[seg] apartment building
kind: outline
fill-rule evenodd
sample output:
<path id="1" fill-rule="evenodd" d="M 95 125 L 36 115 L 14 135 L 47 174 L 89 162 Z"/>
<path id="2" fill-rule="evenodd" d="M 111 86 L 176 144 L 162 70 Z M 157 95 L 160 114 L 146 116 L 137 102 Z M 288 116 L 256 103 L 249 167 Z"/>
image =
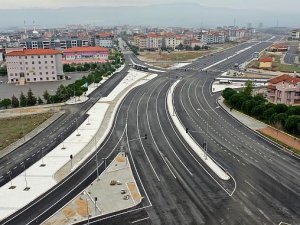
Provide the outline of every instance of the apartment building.
<path id="1" fill-rule="evenodd" d="M 147 49 L 147 36 L 145 35 L 136 35 L 138 36 L 134 36 L 133 43 L 136 46 L 140 49 L 142 50 L 143 49 Z"/>
<path id="2" fill-rule="evenodd" d="M 57 50 L 47 49 L 26 49 L 18 51 L 13 51 L 6 54 L 6 59 L 8 75 L 8 83 L 16 83 L 23 84 L 27 82 L 55 81 L 63 78 L 62 52 Z"/>
<path id="3" fill-rule="evenodd" d="M 286 74 L 273 78 L 268 81 L 268 85 L 267 88 L 268 90 L 267 95 L 267 99 L 271 102 L 276 104 L 279 103 L 290 105 L 300 104 L 300 78 L 291 76 Z"/>
<path id="4" fill-rule="evenodd" d="M 59 38 L 53 39 L 39 38 L 32 37 L 34 38 L 28 38 L 24 40 L 20 41 L 20 46 L 26 49 L 65 49 L 75 47 L 82 47 L 89 46 L 89 40 L 87 39 L 83 39 L 75 37 L 68 38 Z"/>
<path id="5" fill-rule="evenodd" d="M 184 40 L 180 37 L 175 35 L 166 35 L 164 38 L 165 44 L 167 48 L 170 48 L 175 49 L 178 45 L 183 44 Z"/>
<path id="6" fill-rule="evenodd" d="M 65 49 L 63 52 L 63 63 L 65 64 L 69 64 L 76 63 L 74 64 L 94 63 L 102 63 L 107 61 L 108 60 L 109 50 L 110 49 L 98 46 L 89 46 L 87 47 L 80 47 Z"/>
<path id="7" fill-rule="evenodd" d="M 293 30 L 292 31 L 292 40 L 300 40 L 300 29 L 295 29 Z"/>
<path id="8" fill-rule="evenodd" d="M 214 31 L 202 31 L 198 36 L 198 40 L 205 44 L 220 44 L 225 43 L 226 37 L 224 32 Z"/>
<path id="9" fill-rule="evenodd" d="M 113 47 L 113 43 L 114 35 L 110 33 L 102 33 L 95 35 L 91 38 L 91 42 L 93 46 L 99 46 L 108 48 L 112 48 Z"/>
<path id="10" fill-rule="evenodd" d="M 162 37 L 155 33 L 151 33 L 147 35 L 147 49 L 153 49 L 151 50 L 161 48 L 162 44 Z"/>

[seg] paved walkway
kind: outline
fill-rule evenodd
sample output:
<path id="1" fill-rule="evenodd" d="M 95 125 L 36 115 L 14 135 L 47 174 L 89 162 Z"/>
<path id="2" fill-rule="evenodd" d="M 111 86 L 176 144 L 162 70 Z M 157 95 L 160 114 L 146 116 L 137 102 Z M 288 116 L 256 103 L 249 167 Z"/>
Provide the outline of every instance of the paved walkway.
<path id="1" fill-rule="evenodd" d="M 268 125 L 253 118 L 238 111 L 233 109 L 230 112 L 230 108 L 225 105 L 223 101 L 224 100 L 221 96 L 218 100 L 219 105 L 229 113 L 241 122 L 250 128 L 254 130 L 260 129 L 268 127 Z"/>
<path id="2" fill-rule="evenodd" d="M 52 187 L 69 174 L 71 170 L 79 166 L 81 162 L 85 159 L 102 143 L 109 131 L 113 123 L 113 118 L 118 107 L 122 100 L 129 91 L 136 86 L 142 84 L 155 77 L 155 75 L 151 75 L 147 79 L 148 73 L 134 71 L 134 75 L 131 71 L 109 95 L 118 96 L 112 100 L 114 108 L 110 107 L 110 104 L 106 102 L 97 102 L 88 112 L 89 116 L 87 120 L 82 123 L 74 133 L 73 133 L 59 145 L 48 154 L 44 158 L 37 162 L 10 182 L 4 185 L 0 189 L 0 220 L 8 216 L 29 203 Z M 71 164 L 70 157 L 71 153 L 74 156 Z M 27 186 L 31 189 L 24 190 Z M 15 186 L 12 190 L 11 186 Z M 123 89 L 118 87 L 120 85 Z"/>
<path id="3" fill-rule="evenodd" d="M 119 153 L 115 159 L 110 163 L 105 171 L 91 184 L 72 201 L 65 206 L 58 212 L 42 224 L 47 225 L 62 225 L 71 224 L 82 220 L 86 220 L 89 214 L 90 218 L 95 216 L 104 215 L 136 206 L 141 202 L 142 198 L 133 175 L 128 158 L 124 156 L 124 153 Z M 110 185 L 112 181 L 118 182 L 118 184 Z M 98 201 L 94 201 L 96 197 Z"/>

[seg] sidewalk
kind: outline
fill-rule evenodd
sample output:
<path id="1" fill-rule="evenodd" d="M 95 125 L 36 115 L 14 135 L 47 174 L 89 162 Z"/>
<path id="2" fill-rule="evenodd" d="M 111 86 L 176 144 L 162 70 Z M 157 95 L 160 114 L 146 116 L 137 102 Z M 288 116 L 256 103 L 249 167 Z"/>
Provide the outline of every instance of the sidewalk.
<path id="1" fill-rule="evenodd" d="M 63 225 L 75 223 L 82 220 L 86 220 L 89 214 L 89 218 L 97 216 L 104 215 L 136 206 L 142 201 L 142 197 L 136 184 L 128 158 L 123 153 L 119 153 L 115 158 L 108 166 L 104 172 L 100 174 L 99 178 L 93 181 L 87 188 L 55 214 L 43 223 L 45 225 Z M 112 181 L 118 182 L 118 184 L 110 185 Z M 96 197 L 98 201 L 94 201 Z"/>
<path id="2" fill-rule="evenodd" d="M 234 109 L 230 111 L 229 107 L 226 106 L 223 101 L 224 100 L 222 97 L 218 99 L 218 104 L 231 115 L 234 117 L 246 126 L 255 131 L 268 138 L 271 138 L 276 140 L 284 144 L 300 151 L 300 140 L 297 138 L 284 132 L 274 128 L 270 126 L 269 125 L 255 119 Z M 287 151 L 291 152 L 288 148 Z"/>
<path id="3" fill-rule="evenodd" d="M 78 128 L 78 129 L 48 154 L 14 179 L 0 188 L 0 220 L 8 216 L 29 203 L 55 185 L 62 179 L 68 175 L 70 171 L 79 166 L 88 156 L 94 152 L 95 148 L 99 146 L 108 134 L 111 127 L 118 107 L 122 100 L 129 91 L 136 86 L 142 84 L 155 77 L 154 75 L 149 76 L 149 79 L 145 79 L 148 75 L 147 73 L 134 71 L 128 74 L 114 90 L 110 94 L 107 98 L 111 98 L 112 102 L 97 102 L 88 112 L 89 116 Z M 70 155 L 74 156 L 71 164 Z M 109 96 L 117 96 L 116 98 L 112 98 Z M 25 190 L 26 186 L 30 188 L 30 189 Z M 38 154 L 42 154 L 42 152 L 38 152 Z M 12 190 L 11 186 L 15 186 Z"/>

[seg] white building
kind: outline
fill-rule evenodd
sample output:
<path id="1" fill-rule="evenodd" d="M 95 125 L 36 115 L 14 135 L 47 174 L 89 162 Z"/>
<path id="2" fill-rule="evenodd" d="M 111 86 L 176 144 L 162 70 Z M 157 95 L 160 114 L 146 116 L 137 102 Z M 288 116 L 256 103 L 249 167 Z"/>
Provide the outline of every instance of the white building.
<path id="1" fill-rule="evenodd" d="M 13 51 L 6 54 L 6 58 L 8 77 L 8 83 L 18 83 L 23 84 L 27 82 L 55 81 L 63 78 L 62 52 L 57 50 L 47 49 L 25 49 L 21 51 Z"/>

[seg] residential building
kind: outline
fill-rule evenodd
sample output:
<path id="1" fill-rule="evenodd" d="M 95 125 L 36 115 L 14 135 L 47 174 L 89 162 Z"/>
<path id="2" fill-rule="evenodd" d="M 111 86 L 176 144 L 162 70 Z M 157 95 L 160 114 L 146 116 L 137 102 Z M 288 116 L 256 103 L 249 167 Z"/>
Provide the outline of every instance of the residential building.
<path id="1" fill-rule="evenodd" d="M 273 58 L 271 57 L 262 57 L 264 58 L 260 58 L 259 61 L 259 68 L 265 69 L 272 68 Z"/>
<path id="2" fill-rule="evenodd" d="M 113 47 L 113 43 L 114 35 L 110 33 L 100 33 L 100 34 L 93 36 L 91 40 L 93 46 L 99 46 L 108 48 L 112 48 Z"/>
<path id="3" fill-rule="evenodd" d="M 151 33 L 147 35 L 147 49 L 158 50 L 156 49 L 161 48 L 162 44 L 162 37 L 155 33 Z"/>
<path id="4" fill-rule="evenodd" d="M 62 52 L 57 50 L 47 49 L 25 49 L 20 51 L 13 51 L 6 54 L 6 59 L 8 75 L 8 83 L 16 83 L 23 84 L 27 82 L 53 81 L 55 81 L 63 78 Z"/>
<path id="5" fill-rule="evenodd" d="M 108 60 L 109 50 L 110 49 L 98 46 L 89 46 L 87 47 L 78 47 L 65 49 L 63 52 L 63 63 L 65 64 L 69 64 L 76 63 L 74 64 L 94 63 L 102 63 L 107 61 Z"/>
<path id="6" fill-rule="evenodd" d="M 268 90 L 267 95 L 267 99 L 271 102 L 276 104 L 279 103 L 290 105 L 300 104 L 300 78 L 291 76 L 286 74 L 273 78 L 268 81 L 268 85 L 267 88 Z"/>
<path id="7" fill-rule="evenodd" d="M 224 32 L 214 31 L 201 31 L 197 39 L 201 41 L 202 43 L 207 44 L 220 44 L 225 43 L 226 37 Z"/>
<path id="8" fill-rule="evenodd" d="M 30 38 L 20 41 L 20 46 L 26 49 L 65 49 L 75 47 L 82 47 L 89 46 L 89 40 L 87 39 L 83 39 L 75 37 L 68 38 L 70 37 L 64 38 L 48 39 L 37 37 L 38 38 L 32 37 L 34 38 Z"/>
<path id="9" fill-rule="evenodd" d="M 181 37 L 177 36 L 174 34 L 167 34 L 164 39 L 166 47 L 169 48 L 175 49 L 178 45 L 183 44 L 183 39 Z"/>
<path id="10" fill-rule="evenodd" d="M 133 43 L 136 47 L 137 46 L 140 50 L 147 49 L 147 36 L 145 35 L 136 35 L 137 36 L 134 36 Z"/>
<path id="11" fill-rule="evenodd" d="M 270 51 L 275 52 L 284 52 L 288 51 L 288 45 L 284 44 L 280 44 L 281 43 L 277 44 L 273 44 L 270 48 Z"/>
<path id="12" fill-rule="evenodd" d="M 292 39 L 295 40 L 300 40 L 300 29 L 296 29 L 292 30 Z"/>

